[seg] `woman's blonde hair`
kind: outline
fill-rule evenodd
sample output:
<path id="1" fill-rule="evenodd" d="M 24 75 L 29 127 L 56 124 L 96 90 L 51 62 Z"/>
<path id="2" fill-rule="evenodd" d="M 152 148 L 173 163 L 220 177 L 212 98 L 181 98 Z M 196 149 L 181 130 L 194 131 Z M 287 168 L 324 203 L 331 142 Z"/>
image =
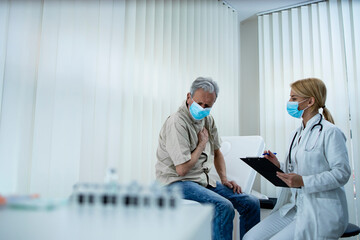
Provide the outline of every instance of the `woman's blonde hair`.
<path id="1" fill-rule="evenodd" d="M 298 80 L 294 82 L 293 82 L 290 86 L 293 92 L 297 95 L 301 97 L 307 98 L 314 97 L 315 101 L 314 105 L 310 107 L 311 112 L 312 111 L 317 110 L 321 107 L 323 109 L 323 113 L 322 113 L 325 119 L 334 124 L 334 121 L 329 111 L 326 107 L 325 105 L 327 92 L 326 87 L 322 80 L 315 78 L 307 78 L 305 79 Z"/>

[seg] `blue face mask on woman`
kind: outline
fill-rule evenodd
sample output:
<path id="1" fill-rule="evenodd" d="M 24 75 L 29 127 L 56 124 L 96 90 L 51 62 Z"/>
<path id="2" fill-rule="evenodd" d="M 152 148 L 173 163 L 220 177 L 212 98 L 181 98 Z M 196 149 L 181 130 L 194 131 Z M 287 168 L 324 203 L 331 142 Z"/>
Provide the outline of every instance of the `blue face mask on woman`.
<path id="1" fill-rule="evenodd" d="M 306 110 L 308 107 L 302 110 L 298 110 L 299 104 L 300 103 L 301 103 L 307 100 L 306 98 L 305 100 L 304 100 L 300 102 L 294 102 L 288 101 L 287 104 L 287 111 L 290 116 L 297 118 L 301 118 L 303 114 L 304 110 Z"/>
<path id="2" fill-rule="evenodd" d="M 189 110 L 192 116 L 195 120 L 200 120 L 204 118 L 210 114 L 210 112 L 211 108 L 203 108 L 197 103 L 193 100 L 193 102 L 190 107 Z"/>

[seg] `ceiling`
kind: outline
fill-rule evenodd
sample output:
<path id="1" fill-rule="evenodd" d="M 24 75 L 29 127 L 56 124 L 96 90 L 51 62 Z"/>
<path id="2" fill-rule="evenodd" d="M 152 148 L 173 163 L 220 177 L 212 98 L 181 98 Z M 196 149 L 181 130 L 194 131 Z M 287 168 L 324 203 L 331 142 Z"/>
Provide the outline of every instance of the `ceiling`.
<path id="1" fill-rule="evenodd" d="M 237 11 L 239 16 L 239 20 L 240 22 L 260 12 L 286 7 L 294 5 L 301 3 L 309 2 L 313 2 L 312 1 L 306 0 L 225 0 L 226 4 L 227 3 Z"/>

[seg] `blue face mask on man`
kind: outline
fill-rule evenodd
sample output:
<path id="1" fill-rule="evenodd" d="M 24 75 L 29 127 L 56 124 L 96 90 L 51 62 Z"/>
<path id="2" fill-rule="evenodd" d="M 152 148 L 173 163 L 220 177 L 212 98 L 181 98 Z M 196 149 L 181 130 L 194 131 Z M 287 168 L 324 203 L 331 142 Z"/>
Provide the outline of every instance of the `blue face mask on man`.
<path id="1" fill-rule="evenodd" d="M 301 118 L 303 114 L 304 110 L 305 110 L 309 107 L 306 107 L 306 108 L 302 110 L 298 110 L 299 104 L 300 103 L 301 103 L 307 100 L 306 98 L 305 100 L 304 100 L 300 102 L 294 102 L 288 101 L 287 104 L 287 111 L 290 116 L 297 118 Z"/>
<path id="2" fill-rule="evenodd" d="M 203 108 L 197 103 L 193 100 L 193 102 L 190 107 L 189 110 L 192 116 L 195 120 L 200 120 L 204 118 L 210 114 L 210 112 L 211 108 Z"/>

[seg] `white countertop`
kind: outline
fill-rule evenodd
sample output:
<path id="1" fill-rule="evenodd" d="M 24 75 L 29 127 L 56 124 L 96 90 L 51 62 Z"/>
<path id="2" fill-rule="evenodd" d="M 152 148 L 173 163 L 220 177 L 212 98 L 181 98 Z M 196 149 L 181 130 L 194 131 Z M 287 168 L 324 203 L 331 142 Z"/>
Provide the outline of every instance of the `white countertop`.
<path id="1" fill-rule="evenodd" d="M 108 240 L 123 239 L 186 240 L 211 240 L 211 222 L 213 214 L 213 207 L 208 205 L 185 205 L 173 210 L 143 209 L 125 209 L 108 207 L 94 208 L 96 207 L 65 206 L 52 210 L 29 210 L 6 208 L 4 207 L 0 208 L 0 239 L 5 240 L 64 240 L 77 239 L 96 240 L 101 239 Z"/>

